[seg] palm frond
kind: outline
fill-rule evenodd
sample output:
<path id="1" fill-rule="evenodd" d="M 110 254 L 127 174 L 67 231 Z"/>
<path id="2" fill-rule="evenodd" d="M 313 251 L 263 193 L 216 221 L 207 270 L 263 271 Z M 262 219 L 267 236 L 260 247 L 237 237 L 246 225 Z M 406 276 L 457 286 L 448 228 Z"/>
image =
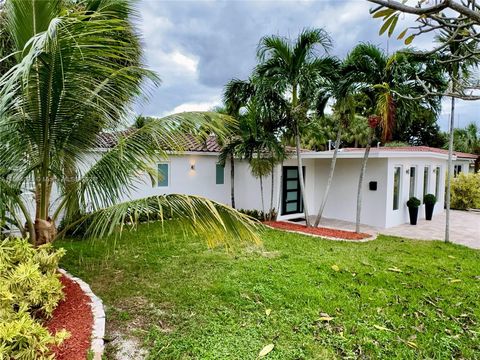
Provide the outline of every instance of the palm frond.
<path id="1" fill-rule="evenodd" d="M 87 215 L 81 221 L 88 222 L 87 236 L 100 238 L 128 228 L 133 229 L 139 224 L 153 221 L 174 222 L 176 227 L 180 227 L 186 235 L 198 235 L 205 239 L 210 247 L 221 245 L 231 247 L 241 243 L 261 243 L 257 233 L 261 230 L 257 221 L 229 207 L 214 201 L 198 196 L 171 194 L 150 197 L 126 202 L 110 206 Z"/>

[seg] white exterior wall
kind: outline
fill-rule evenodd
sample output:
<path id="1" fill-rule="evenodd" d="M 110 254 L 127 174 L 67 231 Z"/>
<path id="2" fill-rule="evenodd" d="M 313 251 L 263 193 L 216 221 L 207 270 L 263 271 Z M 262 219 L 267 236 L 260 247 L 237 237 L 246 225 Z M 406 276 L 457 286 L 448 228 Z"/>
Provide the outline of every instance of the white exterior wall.
<path id="1" fill-rule="evenodd" d="M 355 222 L 356 218 L 356 204 L 358 185 L 362 159 L 346 159 L 338 158 L 336 164 L 335 171 L 326 206 L 323 215 L 326 218 L 338 219 L 351 222 Z M 387 159 L 369 159 L 367 165 L 365 176 L 362 189 L 362 204 L 361 223 L 368 225 L 380 227 L 384 227 L 386 220 L 385 210 L 387 182 Z M 331 159 L 316 159 L 316 176 L 317 180 L 315 190 L 315 213 L 318 212 L 321 200 L 324 195 L 330 169 Z M 377 181 L 377 190 L 373 191 L 369 190 L 369 181 Z"/>
<path id="2" fill-rule="evenodd" d="M 385 227 L 391 227 L 409 222 L 409 215 L 406 203 L 409 198 L 409 192 L 410 174 L 406 174 L 406 170 L 416 165 L 417 171 L 415 196 L 423 202 L 419 210 L 418 219 L 425 219 L 425 207 L 423 204 L 424 167 L 429 167 L 429 176 L 427 189 L 427 193 L 435 194 L 436 182 L 436 174 L 434 170 L 438 165 L 440 168 L 440 179 L 439 192 L 434 210 L 434 215 L 444 212 L 445 184 L 445 177 L 447 164 L 446 160 L 427 157 L 417 157 L 413 158 L 388 158 L 388 177 L 386 217 Z M 401 166 L 400 181 L 399 206 L 398 210 L 393 210 L 394 167 Z"/>

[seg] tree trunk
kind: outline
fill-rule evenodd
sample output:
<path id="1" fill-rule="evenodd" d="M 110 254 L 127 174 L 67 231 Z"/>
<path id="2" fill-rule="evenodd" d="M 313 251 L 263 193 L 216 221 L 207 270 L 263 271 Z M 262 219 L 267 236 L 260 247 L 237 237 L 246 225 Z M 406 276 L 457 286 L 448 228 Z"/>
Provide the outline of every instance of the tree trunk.
<path id="1" fill-rule="evenodd" d="M 35 203 L 36 201 L 36 217 L 33 225 L 35 233 L 34 245 L 39 246 L 53 241 L 57 233 L 55 223 L 48 214 L 50 203 L 50 198 L 53 180 L 48 174 L 48 171 L 46 176 L 40 179 L 40 184 L 36 183 Z M 44 175 L 44 172 L 40 173 Z"/>
<path id="2" fill-rule="evenodd" d="M 235 210 L 235 181 L 234 183 L 235 175 L 235 171 L 234 158 L 233 153 L 230 157 L 230 166 L 231 186 L 231 205 Z"/>
<path id="3" fill-rule="evenodd" d="M 337 136 L 335 144 L 335 148 L 331 163 L 330 172 L 322 202 L 319 211 L 315 220 L 314 227 L 318 227 L 322 217 L 324 209 L 326 205 L 331 185 L 333 178 L 336 162 L 337 157 L 341 139 L 342 127 L 340 123 L 337 133 Z"/>
<path id="4" fill-rule="evenodd" d="M 284 162 L 283 159 L 280 165 L 280 169 L 279 184 L 277 191 L 278 196 L 277 197 L 277 211 L 275 219 L 275 221 L 278 221 L 279 215 L 280 217 L 282 196 L 281 190 L 283 185 L 283 166 Z"/>
<path id="5" fill-rule="evenodd" d="M 355 232 L 358 233 L 360 232 L 360 224 L 362 204 L 362 190 L 366 169 L 368 158 L 371 146 L 372 136 L 372 129 L 370 131 L 362 163 L 361 168 L 358 185 L 357 194 L 357 198 L 356 219 Z"/>
<path id="6" fill-rule="evenodd" d="M 306 226 L 309 227 L 310 225 L 310 221 L 308 213 L 308 208 L 305 191 L 304 176 L 303 174 L 302 161 L 300 150 L 300 138 L 298 126 L 297 124 L 296 129 L 296 133 L 295 137 L 296 141 L 296 148 L 297 164 L 299 179 L 300 188 L 301 192 L 301 196 L 303 203 L 305 220 L 306 222 Z"/>
<path id="7" fill-rule="evenodd" d="M 451 109 L 450 124 L 449 137 L 448 160 L 447 183 L 445 199 L 446 201 L 446 212 L 445 235 L 445 241 L 446 243 L 450 242 L 450 208 L 451 186 L 451 182 L 453 171 L 453 166 L 452 159 L 453 151 L 454 129 L 455 98 L 453 96 L 451 99 Z M 452 80 L 452 93 L 455 91 L 454 86 Z"/>
<path id="8" fill-rule="evenodd" d="M 260 181 L 261 196 L 261 200 L 263 216 L 263 220 L 266 220 L 265 208 L 264 201 L 264 197 L 263 180 L 263 176 L 260 175 L 259 179 Z"/>
<path id="9" fill-rule="evenodd" d="M 274 196 L 274 176 L 275 168 L 272 163 L 271 178 L 271 183 L 270 202 L 270 208 L 269 212 L 268 219 L 270 222 L 272 219 L 273 208 Z"/>

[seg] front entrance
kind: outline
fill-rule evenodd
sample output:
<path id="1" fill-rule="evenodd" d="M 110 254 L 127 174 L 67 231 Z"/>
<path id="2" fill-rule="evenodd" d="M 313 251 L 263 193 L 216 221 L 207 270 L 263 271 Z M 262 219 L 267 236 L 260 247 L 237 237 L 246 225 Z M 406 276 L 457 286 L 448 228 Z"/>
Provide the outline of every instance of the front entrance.
<path id="1" fill-rule="evenodd" d="M 303 203 L 301 195 L 301 191 L 300 187 L 298 169 L 296 166 L 283 166 L 282 201 L 282 206 L 281 215 L 286 215 L 299 213 L 303 213 Z M 303 173 L 304 178 L 305 176 L 305 167 L 302 167 Z"/>

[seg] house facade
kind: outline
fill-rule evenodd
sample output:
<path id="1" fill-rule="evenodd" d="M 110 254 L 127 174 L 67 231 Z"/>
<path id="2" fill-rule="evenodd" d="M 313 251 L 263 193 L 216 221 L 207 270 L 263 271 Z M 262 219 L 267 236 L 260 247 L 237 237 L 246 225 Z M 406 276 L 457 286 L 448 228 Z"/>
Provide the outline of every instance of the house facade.
<path id="1" fill-rule="evenodd" d="M 444 211 L 445 186 L 448 154 L 445 150 L 426 147 L 380 147 L 371 149 L 362 190 L 362 207 L 361 224 L 382 228 L 387 228 L 409 222 L 407 203 L 408 198 L 414 196 L 422 200 L 424 195 L 430 193 L 437 197 L 434 215 Z M 187 150 L 181 154 L 172 154 L 168 159 L 160 161 L 155 165 L 159 174 L 156 185 L 152 185 L 147 174 L 139 174 L 133 190 L 124 198 L 139 198 L 163 194 L 179 193 L 202 196 L 231 206 L 231 171 L 229 162 L 223 167 L 218 164 L 220 148 L 212 138 L 204 144 L 191 143 Z M 339 150 L 333 181 L 323 216 L 328 218 L 354 222 L 356 213 L 356 200 L 359 174 L 365 149 L 344 148 Z M 303 217 L 303 203 L 301 199 L 296 160 L 293 156 L 275 168 L 273 174 L 263 179 L 264 194 L 264 206 L 268 210 L 271 202 L 279 214 L 279 221 Z M 308 213 L 313 216 L 317 213 L 326 188 L 333 151 L 313 152 L 304 151 L 302 154 Z M 235 159 L 235 177 L 234 181 L 236 209 L 263 209 L 260 188 L 260 180 L 252 176 L 247 161 Z M 467 171 L 477 156 L 469 154 L 455 153 L 454 157 L 455 165 L 461 167 L 461 171 Z M 425 218 L 425 213 L 423 203 L 418 217 Z"/>

